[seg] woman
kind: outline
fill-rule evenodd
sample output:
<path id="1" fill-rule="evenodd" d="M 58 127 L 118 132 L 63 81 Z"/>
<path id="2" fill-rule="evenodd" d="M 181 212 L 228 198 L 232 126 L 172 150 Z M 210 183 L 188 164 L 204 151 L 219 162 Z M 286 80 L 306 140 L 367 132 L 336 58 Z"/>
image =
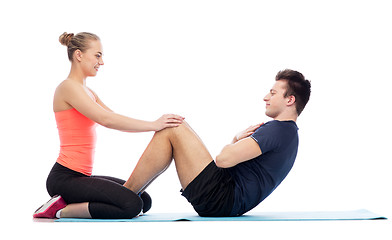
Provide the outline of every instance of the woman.
<path id="1" fill-rule="evenodd" d="M 104 63 L 102 59 L 103 52 L 99 37 L 91 33 L 83 32 L 76 35 L 64 33 L 58 38 L 61 44 L 67 46 L 68 52 L 68 57 L 71 62 L 71 69 L 68 78 L 59 85 L 55 92 L 53 106 L 60 138 L 60 154 L 47 179 L 47 191 L 53 198 L 35 212 L 33 216 L 39 218 L 58 218 L 62 217 L 83 218 L 132 218 L 138 215 L 141 211 L 145 212 L 151 207 L 151 200 L 149 195 L 145 192 L 139 196 L 122 185 L 126 182 L 118 178 L 99 176 L 91 176 L 92 172 L 96 136 L 95 129 L 97 124 L 113 129 L 129 132 L 159 131 L 168 127 L 175 127 L 181 124 L 185 118 L 172 114 L 167 114 L 152 122 L 134 119 L 115 113 L 105 105 L 93 91 L 86 86 L 86 78 L 95 76 L 100 68 Z"/>

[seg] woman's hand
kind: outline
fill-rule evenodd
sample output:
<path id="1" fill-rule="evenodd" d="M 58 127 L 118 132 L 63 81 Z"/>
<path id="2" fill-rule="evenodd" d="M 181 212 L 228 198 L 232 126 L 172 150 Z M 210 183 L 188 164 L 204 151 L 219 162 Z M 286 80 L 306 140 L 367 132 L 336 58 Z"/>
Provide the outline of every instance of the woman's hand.
<path id="1" fill-rule="evenodd" d="M 172 114 L 164 114 L 164 115 L 160 117 L 160 118 L 153 122 L 154 126 L 154 131 L 159 131 L 169 127 L 175 127 L 179 126 L 183 122 L 185 118 L 178 115 Z"/>
<path id="2" fill-rule="evenodd" d="M 242 131 L 237 134 L 234 138 L 232 144 L 233 142 L 233 144 L 242 139 L 248 137 L 254 133 L 260 126 L 264 124 L 265 123 L 261 123 L 259 124 L 253 125 Z"/>

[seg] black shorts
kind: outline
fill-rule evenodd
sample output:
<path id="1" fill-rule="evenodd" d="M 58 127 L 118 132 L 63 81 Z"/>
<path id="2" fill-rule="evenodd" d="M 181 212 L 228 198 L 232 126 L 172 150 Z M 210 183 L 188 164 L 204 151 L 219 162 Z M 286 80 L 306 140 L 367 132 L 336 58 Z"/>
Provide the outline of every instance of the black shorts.
<path id="1" fill-rule="evenodd" d="M 232 210 L 234 199 L 234 188 L 235 184 L 230 173 L 227 169 L 217 167 L 214 161 L 212 161 L 185 189 L 182 194 L 192 205 L 199 216 L 206 217 L 226 217 L 231 216 L 230 214 Z"/>

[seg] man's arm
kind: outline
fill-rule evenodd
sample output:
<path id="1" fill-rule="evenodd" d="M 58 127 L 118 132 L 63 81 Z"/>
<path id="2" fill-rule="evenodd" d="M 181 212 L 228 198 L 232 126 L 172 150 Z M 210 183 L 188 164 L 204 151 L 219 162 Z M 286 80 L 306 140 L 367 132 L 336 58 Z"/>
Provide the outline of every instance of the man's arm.
<path id="1" fill-rule="evenodd" d="M 242 162 L 244 162 L 254 158 L 262 154 L 261 150 L 257 142 L 249 136 L 253 134 L 255 130 L 263 124 L 259 124 L 250 127 L 236 135 L 231 144 L 227 145 L 222 149 L 221 153 L 217 156 L 215 161 L 217 166 L 223 168 L 227 168 L 232 167 Z"/>

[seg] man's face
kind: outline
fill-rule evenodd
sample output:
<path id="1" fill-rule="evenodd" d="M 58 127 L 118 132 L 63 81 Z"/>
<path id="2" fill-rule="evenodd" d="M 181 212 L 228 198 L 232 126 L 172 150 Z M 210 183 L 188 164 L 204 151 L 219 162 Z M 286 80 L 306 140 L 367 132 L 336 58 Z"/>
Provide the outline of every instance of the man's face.
<path id="1" fill-rule="evenodd" d="M 287 84 L 285 80 L 279 80 L 275 82 L 275 83 L 268 94 L 264 97 L 264 101 L 266 102 L 266 112 L 265 112 L 267 116 L 275 119 L 277 117 L 286 109 L 288 98 L 285 98 L 284 95 L 286 92 L 287 87 L 286 89 Z"/>

